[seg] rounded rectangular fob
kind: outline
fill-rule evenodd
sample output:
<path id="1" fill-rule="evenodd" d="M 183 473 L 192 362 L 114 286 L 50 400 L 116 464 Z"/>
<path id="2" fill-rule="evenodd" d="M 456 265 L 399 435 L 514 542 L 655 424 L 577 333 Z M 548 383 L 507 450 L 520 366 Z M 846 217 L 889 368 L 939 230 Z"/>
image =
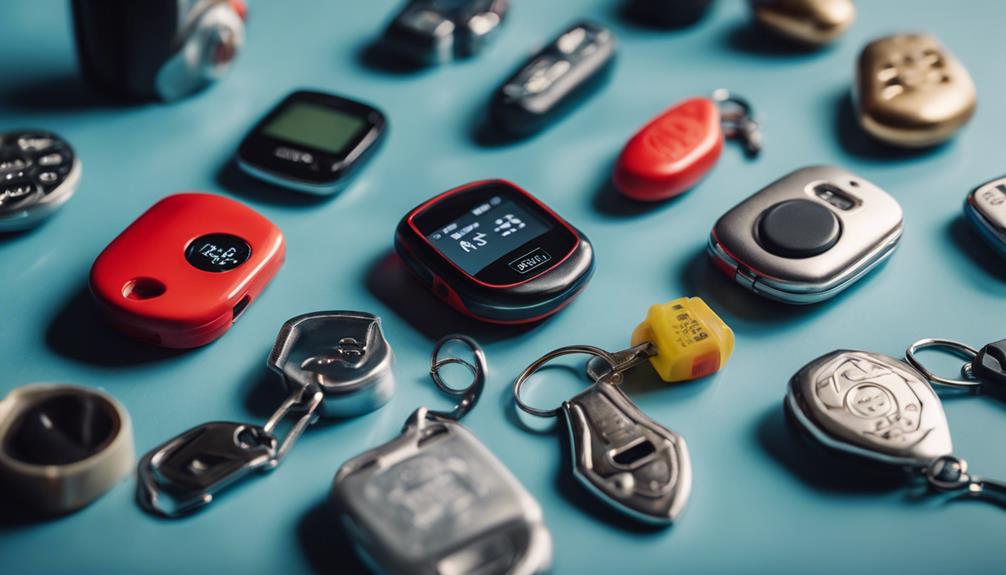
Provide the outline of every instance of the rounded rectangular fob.
<path id="1" fill-rule="evenodd" d="M 569 110 L 600 86 L 615 59 L 617 42 L 613 33 L 602 25 L 587 21 L 580 21 L 565 30 L 549 44 L 535 54 L 497 90 L 490 105 L 490 113 L 497 128 L 512 135 L 525 135 L 543 128 Z"/>
<path id="2" fill-rule="evenodd" d="M 965 214 L 973 226 L 984 239 L 1002 255 L 1006 257 L 1006 175 L 987 182 L 977 187 L 968 194 L 964 207 Z"/>
<path id="3" fill-rule="evenodd" d="M 593 249 L 586 236 L 526 191 L 505 180 L 486 180 L 467 184 L 438 195 L 410 211 L 397 226 L 395 250 L 421 281 L 430 287 L 435 295 L 465 315 L 490 323 L 519 324 L 541 320 L 557 312 L 574 299 L 586 285 L 593 273 L 594 263 Z"/>
<path id="4" fill-rule="evenodd" d="M 716 222 L 709 239 L 708 252 L 718 268 L 745 287 L 768 298 L 788 303 L 805 304 L 826 300 L 850 286 L 889 257 L 897 246 L 902 232 L 902 209 L 895 199 L 874 184 L 840 168 L 829 166 L 813 166 L 797 170 L 769 185 L 732 208 Z"/>
<path id="5" fill-rule="evenodd" d="M 976 107 L 976 88 L 970 75 L 962 63 L 933 37 L 921 34 L 897 34 L 874 40 L 864 48 L 859 58 L 856 71 L 855 97 L 860 122 L 864 130 L 879 140 L 892 145 L 904 147 L 926 147 L 946 141 L 968 122 Z"/>
<path id="6" fill-rule="evenodd" d="M 206 193 L 182 193 L 163 198 L 138 218 L 107 246 L 94 262 L 90 276 L 90 289 L 99 308 L 114 326 L 131 337 L 165 347 L 190 348 L 207 344 L 222 336 L 275 275 L 285 258 L 285 244 L 281 230 L 259 213 L 235 200 Z"/>
<path id="7" fill-rule="evenodd" d="M 383 47 L 397 56 L 413 63 L 423 65 L 445 63 L 455 59 L 473 56 L 480 52 L 497 33 L 507 14 L 510 0 L 409 0 L 388 26 L 382 38 Z"/>
<path id="8" fill-rule="evenodd" d="M 385 573 L 404 573 L 430 575 L 503 574 L 531 575 L 544 572 L 551 563 L 552 545 L 539 505 L 502 463 L 468 429 L 450 420 L 424 421 L 407 424 L 400 437 L 345 462 L 336 474 L 330 499 L 341 516 L 349 536 L 371 565 Z"/>
<path id="9" fill-rule="evenodd" d="M 37 225 L 55 212 L 73 196 L 81 179 L 82 163 L 68 142 L 55 133 L 39 130 L 0 133 L 0 233 L 25 230 Z"/>

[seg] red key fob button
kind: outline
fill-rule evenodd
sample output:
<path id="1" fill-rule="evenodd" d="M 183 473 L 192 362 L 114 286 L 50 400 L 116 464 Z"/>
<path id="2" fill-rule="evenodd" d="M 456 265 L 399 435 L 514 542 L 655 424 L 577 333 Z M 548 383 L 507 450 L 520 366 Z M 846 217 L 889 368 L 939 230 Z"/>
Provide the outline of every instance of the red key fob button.
<path id="1" fill-rule="evenodd" d="M 652 120 L 629 140 L 618 158 L 613 177 L 615 186 L 620 193 L 632 199 L 643 201 L 659 201 L 679 195 L 694 186 L 716 163 L 723 146 L 720 111 L 716 103 L 706 98 L 691 98 L 673 106 Z"/>
<path id="2" fill-rule="evenodd" d="M 285 244 L 281 230 L 262 215 L 239 202 L 220 196 L 201 193 L 184 193 L 166 197 L 147 210 L 108 245 L 95 261 L 91 270 L 90 287 L 97 304 L 115 327 L 132 337 L 166 347 L 190 348 L 208 344 L 224 334 L 250 302 L 254 301 L 279 269 L 285 257 Z"/>

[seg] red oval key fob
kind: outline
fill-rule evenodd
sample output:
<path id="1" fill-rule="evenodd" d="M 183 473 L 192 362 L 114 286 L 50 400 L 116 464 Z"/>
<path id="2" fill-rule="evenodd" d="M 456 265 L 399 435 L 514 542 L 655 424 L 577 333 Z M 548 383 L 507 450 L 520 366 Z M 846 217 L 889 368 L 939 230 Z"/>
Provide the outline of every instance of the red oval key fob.
<path id="1" fill-rule="evenodd" d="M 190 348 L 208 344 L 223 335 L 249 304 L 256 299 L 278 270 L 285 258 L 285 244 L 281 230 L 259 213 L 235 200 L 206 193 L 183 193 L 166 197 L 147 210 L 106 247 L 93 264 L 90 276 L 90 289 L 100 309 L 115 327 L 131 337 L 165 347 Z"/>
<path id="2" fill-rule="evenodd" d="M 741 138 L 746 142 L 749 152 L 757 153 L 757 125 L 749 116 L 750 108 L 745 101 L 724 92 L 715 100 L 699 97 L 687 99 L 671 107 L 649 122 L 630 139 L 622 150 L 615 167 L 613 179 L 616 189 L 625 196 L 640 201 L 660 201 L 679 195 L 696 185 L 718 160 L 723 146 L 724 136 Z M 726 118 L 721 115 L 720 104 L 728 101 L 740 110 Z"/>

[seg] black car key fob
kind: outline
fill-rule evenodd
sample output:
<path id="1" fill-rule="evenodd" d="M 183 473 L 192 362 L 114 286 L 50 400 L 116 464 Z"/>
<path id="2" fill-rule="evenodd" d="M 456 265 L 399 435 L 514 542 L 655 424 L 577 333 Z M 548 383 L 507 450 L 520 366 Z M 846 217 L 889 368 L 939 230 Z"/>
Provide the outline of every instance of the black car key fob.
<path id="1" fill-rule="evenodd" d="M 0 232 L 19 231 L 33 227 L 52 214 L 74 194 L 81 176 L 81 163 L 68 143 L 56 134 L 39 130 L 0 133 Z"/>
<path id="2" fill-rule="evenodd" d="M 615 59 L 617 42 L 613 33 L 602 25 L 581 20 L 564 31 L 553 41 L 534 55 L 496 91 L 491 103 L 490 113 L 497 129 L 511 135 L 525 135 L 543 128 L 595 91 L 602 83 Z"/>

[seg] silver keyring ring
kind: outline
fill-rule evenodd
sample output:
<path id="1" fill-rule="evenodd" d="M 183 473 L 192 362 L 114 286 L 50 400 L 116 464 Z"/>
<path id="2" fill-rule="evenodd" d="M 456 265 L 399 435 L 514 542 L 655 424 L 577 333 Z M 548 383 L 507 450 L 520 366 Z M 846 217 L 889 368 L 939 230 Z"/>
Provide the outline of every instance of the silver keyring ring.
<path id="1" fill-rule="evenodd" d="M 585 354 L 601 358 L 608 363 L 612 371 L 612 381 L 616 384 L 622 375 L 616 371 L 617 363 L 615 357 L 608 352 L 596 347 L 587 345 L 574 345 L 556 349 L 544 355 L 526 368 L 515 380 L 513 390 L 513 397 L 518 407 L 527 413 L 541 417 L 553 417 L 559 415 L 560 407 L 547 410 L 535 408 L 525 403 L 521 397 L 521 391 L 524 384 L 532 375 L 547 363 L 561 356 L 577 354 Z"/>
<path id="2" fill-rule="evenodd" d="M 440 390 L 449 395 L 462 398 L 451 413 L 429 412 L 434 415 L 459 420 L 474 407 L 484 388 L 488 366 L 484 350 L 474 338 L 461 334 L 450 334 L 440 339 L 435 346 L 431 355 L 430 375 L 435 384 Z M 472 373 L 472 382 L 464 388 L 455 388 L 447 385 L 440 374 L 440 370 L 443 366 L 452 364 L 463 365 Z M 455 341 L 460 342 L 469 348 L 473 355 L 474 363 L 454 356 L 439 358 L 440 352 L 445 345 Z"/>
<path id="3" fill-rule="evenodd" d="M 951 340 L 936 338 L 925 338 L 914 343 L 906 350 L 905 355 L 907 362 L 920 372 L 931 383 L 955 387 L 973 389 L 981 386 L 981 382 L 971 379 L 954 379 L 938 376 L 924 366 L 915 356 L 918 351 L 929 348 L 939 348 L 947 350 L 956 355 L 965 359 L 972 360 L 979 354 L 977 350 L 965 344 Z"/>
<path id="4" fill-rule="evenodd" d="M 937 489 L 943 491 L 953 491 L 965 488 L 971 483 L 972 479 L 968 472 L 968 465 L 966 461 L 951 454 L 938 457 L 928 464 L 924 470 L 924 474 L 928 483 Z"/>
<path id="5" fill-rule="evenodd" d="M 753 109 L 751 105 L 745 98 L 736 95 L 725 89 L 721 88 L 714 91 L 711 98 L 717 103 L 720 110 L 722 122 L 733 126 L 745 120 L 750 120 L 753 116 Z M 727 114 L 724 111 L 727 105 L 735 106 L 739 109 L 739 113 Z"/>

